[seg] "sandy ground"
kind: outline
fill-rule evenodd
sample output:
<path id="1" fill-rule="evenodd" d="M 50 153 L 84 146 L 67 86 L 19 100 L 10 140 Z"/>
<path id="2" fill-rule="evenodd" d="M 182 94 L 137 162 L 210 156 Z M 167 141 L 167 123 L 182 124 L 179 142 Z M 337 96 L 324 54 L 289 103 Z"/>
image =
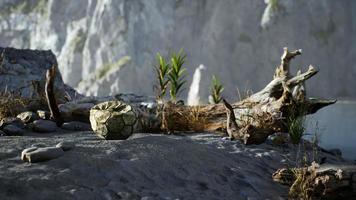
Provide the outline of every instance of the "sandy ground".
<path id="1" fill-rule="evenodd" d="M 296 148 L 276 146 L 267 144 L 246 146 L 237 141 L 229 141 L 212 134 L 200 134 L 180 136 L 165 135 L 135 134 L 126 141 L 107 141 L 99 139 L 91 132 L 79 132 L 36 136 L 8 137 L 0 137 L 0 199 L 4 200 L 19 199 L 81 199 L 85 200 L 98 199 L 282 199 L 286 198 L 288 188 L 273 182 L 271 176 L 276 169 L 285 166 L 292 166 L 295 158 Z M 62 157 L 45 162 L 32 164 L 23 162 L 20 158 L 21 150 L 35 144 L 54 145 L 61 141 L 74 141 L 76 145 L 75 149 L 67 152 Z M 343 159 L 325 154 L 329 162 L 339 162 Z"/>

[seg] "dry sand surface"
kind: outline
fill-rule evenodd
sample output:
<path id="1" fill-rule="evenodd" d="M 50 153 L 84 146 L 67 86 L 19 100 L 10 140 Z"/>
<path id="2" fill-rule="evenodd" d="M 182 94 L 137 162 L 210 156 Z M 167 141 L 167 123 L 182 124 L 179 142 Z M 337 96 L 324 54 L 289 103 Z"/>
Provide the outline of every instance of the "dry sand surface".
<path id="1" fill-rule="evenodd" d="M 81 199 L 85 200 L 98 199 L 267 199 L 286 199 L 288 188 L 272 181 L 271 175 L 277 168 L 294 165 L 296 148 L 289 146 L 279 147 L 267 144 L 246 146 L 237 141 L 229 141 L 212 134 L 200 134 L 176 136 L 170 135 L 135 134 L 126 141 L 107 141 L 99 139 L 91 132 L 82 132 L 78 133 L 61 133 L 49 135 L 13 137 L 0 137 L 0 199 L 4 200 L 19 199 Z M 54 145 L 62 141 L 73 141 L 77 146 L 57 159 L 38 163 L 24 163 L 20 158 L 21 151 L 35 144 L 42 144 L 46 146 Z M 343 159 L 322 152 L 329 162 L 339 162 Z"/>

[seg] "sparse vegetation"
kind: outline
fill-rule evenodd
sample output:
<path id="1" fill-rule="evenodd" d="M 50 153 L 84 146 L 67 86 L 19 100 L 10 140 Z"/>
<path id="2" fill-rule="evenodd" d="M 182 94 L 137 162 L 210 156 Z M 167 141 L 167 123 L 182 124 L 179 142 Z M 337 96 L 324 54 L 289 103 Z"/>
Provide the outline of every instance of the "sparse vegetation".
<path id="1" fill-rule="evenodd" d="M 118 70 L 123 66 L 131 61 L 131 57 L 129 56 L 125 56 L 123 57 L 117 61 L 113 63 L 108 63 L 104 64 L 96 70 L 95 69 L 94 73 L 93 73 L 96 79 L 96 80 L 100 80 L 106 77 L 113 72 Z"/>
<path id="2" fill-rule="evenodd" d="M 157 54 L 158 66 L 155 66 L 156 77 L 157 79 L 158 84 L 155 86 L 156 94 L 156 99 L 159 100 L 163 100 L 164 96 L 166 95 L 166 91 L 169 83 L 168 77 L 167 77 L 170 71 L 170 67 L 169 65 L 162 56 L 159 53 Z"/>
<path id="3" fill-rule="evenodd" d="M 185 62 L 186 55 L 184 53 L 182 48 L 178 53 L 173 53 L 170 60 L 172 62 L 167 63 L 165 59 L 159 54 L 157 54 L 158 66 L 155 67 L 156 76 L 158 84 L 154 87 L 156 92 L 156 96 L 157 100 L 163 100 L 167 89 L 170 85 L 169 95 L 170 93 L 170 100 L 175 103 L 177 102 L 177 98 L 183 89 L 184 84 L 186 83 L 185 76 L 186 69 L 182 66 Z"/>
<path id="4" fill-rule="evenodd" d="M 218 80 L 214 74 L 212 77 L 211 89 L 210 87 L 211 92 L 210 99 L 210 103 L 215 104 L 217 104 L 221 102 L 222 100 L 222 95 L 221 95 L 224 89 L 223 85 L 220 83 L 219 78 Z"/>
<path id="5" fill-rule="evenodd" d="M 175 102 L 177 101 L 177 97 L 183 89 L 183 85 L 187 82 L 183 79 L 185 78 L 185 73 L 186 69 L 182 67 L 185 62 L 186 55 L 184 53 L 182 48 L 178 53 L 179 54 L 174 53 L 172 54 L 171 61 L 171 68 L 168 75 L 170 84 L 170 93 L 171 101 Z"/>
<path id="6" fill-rule="evenodd" d="M 7 117 L 14 117 L 21 112 L 26 110 L 25 108 L 28 103 L 25 99 L 18 97 L 10 93 L 6 92 L 0 94 L 0 120 Z"/>
<path id="7" fill-rule="evenodd" d="M 299 144 L 301 140 L 304 135 L 305 129 L 305 116 L 306 110 L 300 105 L 301 106 L 296 106 L 289 109 L 288 116 L 286 120 L 288 131 L 290 138 L 291 142 L 296 145 Z"/>

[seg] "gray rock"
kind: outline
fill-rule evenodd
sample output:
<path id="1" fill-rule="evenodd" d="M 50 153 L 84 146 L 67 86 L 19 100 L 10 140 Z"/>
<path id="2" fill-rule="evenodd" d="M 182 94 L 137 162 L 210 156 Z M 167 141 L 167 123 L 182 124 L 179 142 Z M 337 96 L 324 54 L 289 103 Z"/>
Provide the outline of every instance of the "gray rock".
<path id="1" fill-rule="evenodd" d="M 6 133 L 0 130 L 0 136 L 6 136 Z"/>
<path id="2" fill-rule="evenodd" d="M 63 151 L 67 151 L 73 149 L 75 146 L 74 142 L 68 141 L 63 141 L 59 143 L 55 146 L 61 148 L 62 148 Z"/>
<path id="3" fill-rule="evenodd" d="M 25 132 L 24 129 L 20 128 L 17 126 L 10 124 L 8 125 L 6 125 L 3 129 L 3 131 L 7 134 L 5 135 L 12 136 L 22 136 L 24 133 Z"/>
<path id="4" fill-rule="evenodd" d="M 40 119 L 49 120 L 50 118 L 50 112 L 41 110 L 39 110 L 37 111 L 37 115 L 38 115 Z"/>
<path id="5" fill-rule="evenodd" d="M 59 105 L 59 109 L 63 118 L 64 118 L 68 121 L 77 121 L 88 122 L 89 124 L 89 115 L 90 109 L 95 105 L 92 103 L 83 103 L 70 102 L 63 104 Z"/>
<path id="6" fill-rule="evenodd" d="M 32 163 L 47 161 L 53 159 L 57 158 L 63 155 L 64 153 L 63 149 L 58 147 L 46 147 L 42 148 L 32 147 L 22 151 L 21 155 L 21 159 L 24 161 Z"/>
<path id="7" fill-rule="evenodd" d="M 4 128 L 5 126 L 10 125 L 10 124 L 22 129 L 26 127 L 25 126 L 23 122 L 18 118 L 12 117 L 8 117 L 10 118 L 3 118 L 0 122 L 0 129 Z"/>
<path id="8" fill-rule="evenodd" d="M 1 59 L 0 70 L 0 91 L 6 91 L 15 97 L 23 100 L 23 102 L 28 102 L 28 98 L 32 100 L 26 106 L 30 109 L 38 109 L 42 105 L 46 105 L 46 101 L 43 97 L 43 88 L 45 88 L 46 75 L 46 70 L 50 69 L 54 65 L 57 69 L 54 84 L 54 93 L 56 94 L 58 103 L 62 103 L 67 102 L 66 96 L 71 97 L 75 92 L 64 84 L 61 75 L 59 71 L 56 57 L 50 50 L 46 51 L 33 50 L 25 49 L 3 48 L 0 47 L 0 55 Z"/>
<path id="9" fill-rule="evenodd" d="M 134 129 L 137 124 L 138 118 L 137 114 L 133 107 L 120 101 L 109 101 L 107 102 L 101 103 L 93 107 L 90 111 L 90 118 L 91 126 L 94 132 L 100 137 L 106 139 L 126 139 L 132 134 Z"/>
<path id="10" fill-rule="evenodd" d="M 30 123 L 40 118 L 38 117 L 40 116 L 36 115 L 38 114 L 30 111 L 25 111 L 27 112 L 23 112 L 17 115 L 17 119 L 18 118 L 24 123 Z"/>
<path id="11" fill-rule="evenodd" d="M 91 131 L 92 129 L 90 124 L 88 123 L 81 122 L 77 121 L 70 121 L 72 122 L 68 122 L 62 123 L 64 124 L 60 127 L 63 129 L 73 131 Z"/>
<path id="12" fill-rule="evenodd" d="M 36 120 L 32 123 L 32 127 L 33 131 L 43 133 L 55 132 L 57 130 L 57 126 L 55 122 L 47 120 L 45 120 L 39 119 L 41 120 Z"/>

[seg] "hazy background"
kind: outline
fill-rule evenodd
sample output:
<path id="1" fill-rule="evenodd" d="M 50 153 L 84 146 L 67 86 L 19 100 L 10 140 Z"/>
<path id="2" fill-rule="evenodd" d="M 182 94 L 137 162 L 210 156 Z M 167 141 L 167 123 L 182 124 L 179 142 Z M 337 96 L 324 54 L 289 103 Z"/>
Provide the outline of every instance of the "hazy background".
<path id="1" fill-rule="evenodd" d="M 148 95 L 153 95 L 154 76 L 152 66 L 156 64 L 155 57 L 157 52 L 166 55 L 183 47 L 187 55 L 187 62 L 185 66 L 189 71 L 187 90 L 195 69 L 199 64 L 203 64 L 208 68 L 203 72 L 201 84 L 201 100 L 206 103 L 211 77 L 215 73 L 225 86 L 224 95 L 231 99 L 237 99 L 237 87 L 242 92 L 250 89 L 257 91 L 270 81 L 277 66 L 284 46 L 294 49 L 299 48 L 303 49 L 303 55 L 292 62 L 293 71 L 300 69 L 306 70 L 309 63 L 320 69 L 320 73 L 307 83 L 308 95 L 321 97 L 350 99 L 356 97 L 356 51 L 355 47 L 356 25 L 356 0 L 273 0 L 268 4 L 261 0 L 126 0 L 0 0 L 0 46 L 10 46 L 18 48 L 51 49 L 57 56 L 64 81 L 84 94 L 101 95 L 115 94 L 121 92 L 131 92 Z"/>

